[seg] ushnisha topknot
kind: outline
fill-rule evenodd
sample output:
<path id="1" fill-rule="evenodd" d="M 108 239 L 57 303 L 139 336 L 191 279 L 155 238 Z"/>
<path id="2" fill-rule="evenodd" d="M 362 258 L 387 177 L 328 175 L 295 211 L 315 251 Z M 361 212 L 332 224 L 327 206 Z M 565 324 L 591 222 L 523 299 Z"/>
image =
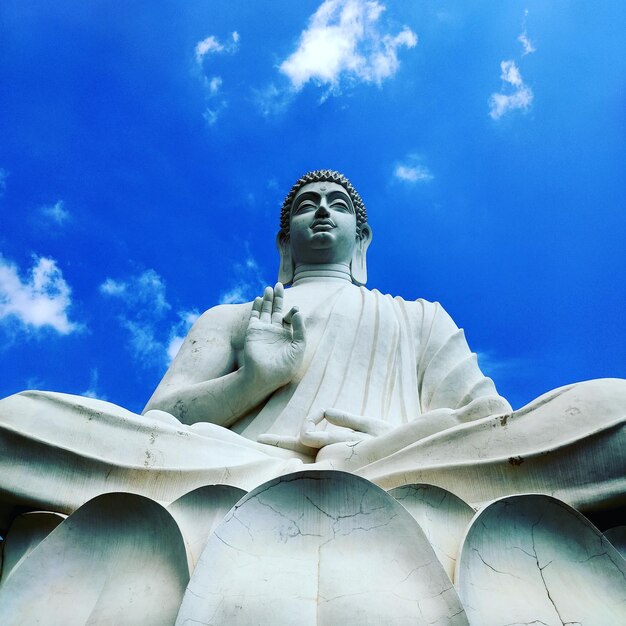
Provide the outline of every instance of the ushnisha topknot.
<path id="1" fill-rule="evenodd" d="M 305 185 L 316 182 L 332 182 L 343 186 L 348 194 L 355 208 L 357 224 L 357 228 L 367 222 L 367 214 L 365 206 L 360 196 L 356 190 L 345 176 L 339 172 L 332 170 L 324 169 L 309 172 L 298 179 L 289 192 L 284 201 L 281 209 L 280 224 L 280 230 L 285 236 L 289 236 L 289 222 L 291 206 L 294 198 L 300 189 Z"/>

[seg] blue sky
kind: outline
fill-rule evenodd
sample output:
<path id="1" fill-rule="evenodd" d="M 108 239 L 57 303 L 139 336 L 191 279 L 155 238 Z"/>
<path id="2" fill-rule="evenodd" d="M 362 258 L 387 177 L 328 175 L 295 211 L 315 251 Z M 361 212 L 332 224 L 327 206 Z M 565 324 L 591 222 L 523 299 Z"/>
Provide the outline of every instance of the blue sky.
<path id="1" fill-rule="evenodd" d="M 440 301 L 465 332 L 482 366 L 516 408 L 551 388 L 584 379 L 626 375 L 625 133 L 626 119 L 626 5 L 622 2 L 509 2 L 316 0 L 312 1 L 162 1 L 2 0 L 0 14 L 0 396 L 35 388 L 98 396 L 137 411 L 144 406 L 195 315 L 218 303 L 250 300 L 277 277 L 275 243 L 280 203 L 295 179 L 310 169 L 337 168 L 349 177 L 365 201 L 375 238 L 368 254 L 369 286 L 396 295 Z"/>

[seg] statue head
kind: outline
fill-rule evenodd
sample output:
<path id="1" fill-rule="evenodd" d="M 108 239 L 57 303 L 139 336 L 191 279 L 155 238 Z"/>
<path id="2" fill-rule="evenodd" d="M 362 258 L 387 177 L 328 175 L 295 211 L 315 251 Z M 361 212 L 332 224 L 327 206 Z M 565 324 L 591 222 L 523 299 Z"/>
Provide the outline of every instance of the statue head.
<path id="1" fill-rule="evenodd" d="M 349 266 L 352 282 L 361 286 L 367 281 L 366 254 L 373 233 L 367 222 L 367 214 L 363 201 L 348 179 L 340 173 L 332 170 L 316 170 L 301 177 L 293 186 L 284 201 L 281 209 L 280 228 L 277 237 L 277 245 L 280 255 L 279 281 L 288 284 L 292 282 L 297 264 L 341 263 Z"/>

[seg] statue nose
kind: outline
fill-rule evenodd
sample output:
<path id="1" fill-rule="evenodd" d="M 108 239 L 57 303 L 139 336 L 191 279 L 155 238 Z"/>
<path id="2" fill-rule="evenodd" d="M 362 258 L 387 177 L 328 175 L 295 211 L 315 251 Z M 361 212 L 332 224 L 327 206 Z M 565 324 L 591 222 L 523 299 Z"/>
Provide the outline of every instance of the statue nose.
<path id="1" fill-rule="evenodd" d="M 330 212 L 329 211 L 328 206 L 325 200 L 322 200 L 315 213 L 316 218 L 317 217 L 326 217 L 330 216 Z"/>

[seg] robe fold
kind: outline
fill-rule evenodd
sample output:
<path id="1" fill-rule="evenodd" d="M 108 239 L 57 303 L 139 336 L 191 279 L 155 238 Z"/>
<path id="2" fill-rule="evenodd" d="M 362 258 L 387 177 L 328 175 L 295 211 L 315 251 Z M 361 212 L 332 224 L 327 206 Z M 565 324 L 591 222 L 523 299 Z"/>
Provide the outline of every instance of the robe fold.
<path id="1" fill-rule="evenodd" d="M 0 400 L 0 502 L 6 506 L 19 504 L 70 513 L 87 500 L 103 492 L 128 491 L 168 503 L 193 489 L 208 484 L 229 484 L 248 490 L 276 476 L 307 468 L 315 459 L 256 442 L 258 434 L 297 435 L 304 419 L 315 410 L 333 408 L 385 421 L 392 427 L 402 426 L 437 408 L 460 409 L 479 397 L 488 399 L 495 415 L 424 438 L 365 467 L 350 469 L 386 488 L 417 481 L 441 485 L 472 504 L 527 489 L 555 495 L 577 506 L 614 501 L 624 494 L 626 381 L 613 382 L 605 399 L 599 382 L 596 401 L 575 402 L 576 386 L 537 401 L 513 414 L 507 401 L 499 396 L 492 381 L 482 374 L 462 332 L 439 304 L 420 300 L 410 302 L 350 285 L 327 295 L 307 316 L 307 348 L 301 370 L 291 383 L 277 390 L 261 405 L 234 424 L 231 430 L 204 422 L 187 427 L 165 412 L 152 410 L 141 416 L 107 402 L 59 393 L 28 391 Z M 587 413 L 568 421 L 567 407 Z M 571 471 L 564 471 L 564 463 L 577 464 Z M 558 415 L 553 430 L 549 425 L 555 411 Z M 610 471 L 601 469 L 604 462 L 612 464 Z"/>

